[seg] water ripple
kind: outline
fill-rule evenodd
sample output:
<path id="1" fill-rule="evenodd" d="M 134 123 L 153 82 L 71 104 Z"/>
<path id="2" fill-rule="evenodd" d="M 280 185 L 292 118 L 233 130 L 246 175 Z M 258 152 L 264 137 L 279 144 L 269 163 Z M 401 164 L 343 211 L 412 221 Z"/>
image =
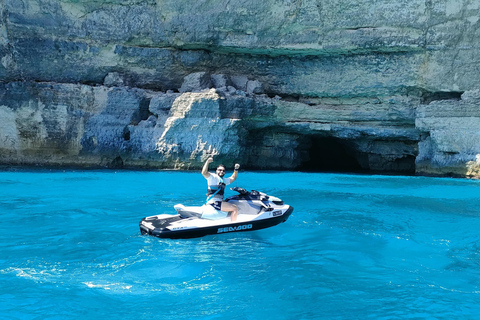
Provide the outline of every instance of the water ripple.
<path id="1" fill-rule="evenodd" d="M 178 240 L 160 239 L 140 235 L 138 225 L 139 219 L 151 214 L 173 212 L 172 206 L 179 202 L 195 205 L 203 201 L 205 181 L 197 172 L 113 172 L 109 171 L 0 172 L 0 282 L 0 313 L 8 319 L 77 319 L 102 318 L 141 319 L 161 318 L 176 319 L 399 319 L 404 318 L 475 319 L 480 313 L 480 257 L 478 181 L 413 177 L 397 177 L 323 174 L 242 172 L 238 180 L 239 186 L 273 193 L 295 207 L 295 211 L 286 223 L 260 231 L 210 236 L 197 239 Z"/>

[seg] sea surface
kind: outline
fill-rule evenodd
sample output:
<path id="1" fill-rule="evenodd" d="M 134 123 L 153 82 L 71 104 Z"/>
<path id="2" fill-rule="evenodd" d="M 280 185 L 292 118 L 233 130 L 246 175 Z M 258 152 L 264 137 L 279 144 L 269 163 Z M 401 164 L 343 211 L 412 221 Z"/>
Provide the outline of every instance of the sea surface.
<path id="1" fill-rule="evenodd" d="M 158 171 L 65 171 L 8 169 L 0 172 L 0 319 L 342 319 L 480 319 L 480 181 L 464 179 L 285 172 L 241 172 L 235 185 L 264 192 L 279 197 L 295 208 L 289 220 L 280 225 L 264 230 L 210 236 L 186 240 L 161 239 L 140 235 L 138 223 L 144 216 L 174 212 L 174 204 L 202 205 L 207 183 L 199 172 Z"/>

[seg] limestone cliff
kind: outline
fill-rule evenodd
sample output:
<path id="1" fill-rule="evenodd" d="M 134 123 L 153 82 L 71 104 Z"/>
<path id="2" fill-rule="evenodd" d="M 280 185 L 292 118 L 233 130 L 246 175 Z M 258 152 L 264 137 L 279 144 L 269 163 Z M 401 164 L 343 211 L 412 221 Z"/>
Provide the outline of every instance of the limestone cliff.
<path id="1" fill-rule="evenodd" d="M 198 168 L 209 154 L 227 165 L 239 162 L 249 169 L 358 170 L 445 175 L 480 176 L 480 127 L 479 18 L 480 1 L 431 0 L 339 1 L 231 1 L 79 0 L 5 0 L 0 7 L 0 163 L 16 164 L 130 166 L 160 168 Z"/>

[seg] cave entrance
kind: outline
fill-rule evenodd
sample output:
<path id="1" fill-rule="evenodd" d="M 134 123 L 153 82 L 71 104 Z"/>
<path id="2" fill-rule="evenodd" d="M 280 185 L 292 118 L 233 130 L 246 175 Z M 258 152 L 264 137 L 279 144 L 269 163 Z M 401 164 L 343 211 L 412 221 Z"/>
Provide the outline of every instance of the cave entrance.
<path id="1" fill-rule="evenodd" d="M 304 159 L 307 159 L 301 163 L 299 170 L 303 171 L 318 172 L 363 172 L 366 170 L 360 165 L 356 150 L 349 145 L 348 141 L 332 137 L 325 137 L 311 136 L 306 139 L 306 143 L 304 151 Z"/>

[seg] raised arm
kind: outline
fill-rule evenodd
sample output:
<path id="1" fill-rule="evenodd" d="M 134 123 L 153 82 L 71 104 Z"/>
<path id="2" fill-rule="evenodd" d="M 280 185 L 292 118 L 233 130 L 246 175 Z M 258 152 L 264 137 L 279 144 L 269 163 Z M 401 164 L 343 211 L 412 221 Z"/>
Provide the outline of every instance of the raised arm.
<path id="1" fill-rule="evenodd" d="M 240 167 L 240 165 L 239 164 L 235 164 L 234 169 L 234 171 L 232 175 L 229 179 L 230 179 L 230 183 L 233 183 L 237 178 L 238 174 L 238 170 Z"/>
<path id="2" fill-rule="evenodd" d="M 208 168 L 210 163 L 213 162 L 213 158 L 208 158 L 205 163 L 203 167 L 201 172 L 203 176 L 204 176 L 206 180 L 207 179 L 210 177 L 210 173 L 208 172 Z"/>

